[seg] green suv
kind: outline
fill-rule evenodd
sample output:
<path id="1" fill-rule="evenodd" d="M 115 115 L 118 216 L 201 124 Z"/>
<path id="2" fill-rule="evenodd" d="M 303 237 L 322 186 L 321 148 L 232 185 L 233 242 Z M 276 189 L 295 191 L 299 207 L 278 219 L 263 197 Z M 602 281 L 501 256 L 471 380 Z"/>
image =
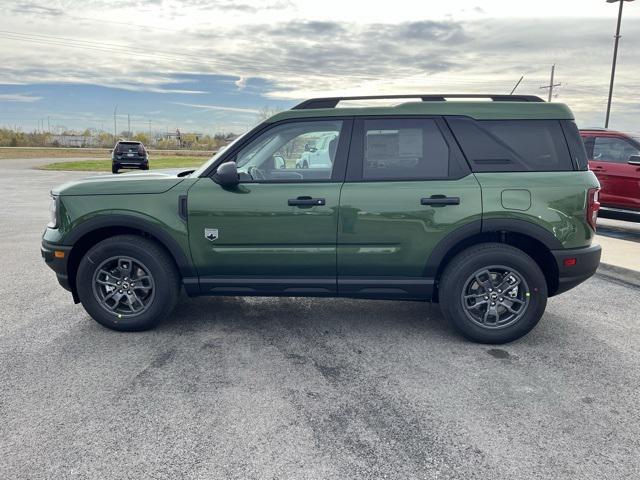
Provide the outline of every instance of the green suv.
<path id="1" fill-rule="evenodd" d="M 312 296 L 437 301 L 445 317 L 467 338 L 480 342 L 504 344 L 528 333 L 542 317 L 548 297 L 567 291 L 595 274 L 602 250 L 593 241 L 598 206 L 598 180 L 588 169 L 584 147 L 570 110 L 563 104 L 545 102 L 534 96 L 409 95 L 405 96 L 320 98 L 306 101 L 274 116 L 241 137 L 196 170 L 173 174 L 100 175 L 64 185 L 52 190 L 52 218 L 43 236 L 42 255 L 61 283 L 97 322 L 112 329 L 131 331 L 152 328 L 172 312 L 182 287 L 188 295 Z M 299 160 L 320 141 L 331 137 L 327 165 L 301 169 Z M 405 98 L 396 106 L 339 107 L 342 101 Z"/>

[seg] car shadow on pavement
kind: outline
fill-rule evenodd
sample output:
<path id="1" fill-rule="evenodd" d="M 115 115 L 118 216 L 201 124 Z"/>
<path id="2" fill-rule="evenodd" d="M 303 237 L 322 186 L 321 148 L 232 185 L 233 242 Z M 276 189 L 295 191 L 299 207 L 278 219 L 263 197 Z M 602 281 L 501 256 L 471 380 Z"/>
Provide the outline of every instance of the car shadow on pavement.
<path id="1" fill-rule="evenodd" d="M 412 331 L 414 333 L 450 341 L 462 341 L 446 322 L 442 316 L 438 305 L 423 302 L 291 297 L 287 298 L 267 297 L 206 297 L 192 298 L 182 297 L 175 311 L 160 327 L 161 329 L 202 332 L 219 328 L 227 331 L 253 329 L 295 329 L 316 332 L 341 334 L 350 331 L 366 334 L 386 334 Z"/>

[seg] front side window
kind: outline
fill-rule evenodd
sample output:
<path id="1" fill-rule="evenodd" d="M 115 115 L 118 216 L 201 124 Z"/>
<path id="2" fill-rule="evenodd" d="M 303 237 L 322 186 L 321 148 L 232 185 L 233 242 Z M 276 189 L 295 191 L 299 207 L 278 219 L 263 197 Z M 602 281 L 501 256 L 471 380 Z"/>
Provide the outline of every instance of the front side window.
<path id="1" fill-rule="evenodd" d="M 235 158 L 241 181 L 318 181 L 331 179 L 343 120 L 287 122 L 269 129 L 240 150 Z"/>
<path id="2" fill-rule="evenodd" d="M 593 160 L 616 163 L 627 163 L 631 155 L 640 155 L 640 150 L 625 140 L 619 138 L 609 137 L 596 137 L 593 148 Z"/>
<path id="3" fill-rule="evenodd" d="M 449 147 L 442 135 L 434 119 L 373 119 L 364 121 L 364 140 L 363 171 L 362 175 L 364 180 L 425 180 L 443 178 L 447 178 L 449 174 Z"/>
<path id="4" fill-rule="evenodd" d="M 594 141 L 595 141 L 594 137 L 582 137 L 588 160 L 593 158 L 594 145 Z"/>

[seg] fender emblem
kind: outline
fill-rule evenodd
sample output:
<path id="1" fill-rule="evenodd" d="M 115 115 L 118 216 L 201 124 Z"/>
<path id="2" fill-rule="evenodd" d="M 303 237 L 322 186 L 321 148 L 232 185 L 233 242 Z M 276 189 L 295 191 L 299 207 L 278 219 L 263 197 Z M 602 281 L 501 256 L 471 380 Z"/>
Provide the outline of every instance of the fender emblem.
<path id="1" fill-rule="evenodd" d="M 218 239 L 218 229 L 210 228 L 205 228 L 204 231 L 204 235 L 206 239 L 210 241 L 214 241 Z"/>

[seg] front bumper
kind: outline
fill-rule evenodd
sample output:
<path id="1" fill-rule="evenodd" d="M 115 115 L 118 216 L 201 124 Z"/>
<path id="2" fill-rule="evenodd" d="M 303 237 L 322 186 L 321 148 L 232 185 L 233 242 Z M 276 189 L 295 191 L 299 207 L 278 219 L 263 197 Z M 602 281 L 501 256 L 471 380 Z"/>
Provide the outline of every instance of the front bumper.
<path id="1" fill-rule="evenodd" d="M 601 246 L 597 244 L 577 249 L 552 250 L 551 252 L 555 258 L 558 270 L 558 287 L 555 294 L 560 294 L 578 285 L 594 275 L 599 265 L 601 256 Z M 575 259 L 575 263 L 569 266 L 565 265 L 565 261 L 574 262 L 570 259 Z"/>
<path id="2" fill-rule="evenodd" d="M 74 292 L 69 281 L 68 272 L 68 268 L 69 254 L 72 248 L 71 246 L 67 246 L 54 244 L 43 239 L 41 247 L 41 254 L 45 262 L 56 274 L 58 281 L 62 287 L 69 291 Z"/>

